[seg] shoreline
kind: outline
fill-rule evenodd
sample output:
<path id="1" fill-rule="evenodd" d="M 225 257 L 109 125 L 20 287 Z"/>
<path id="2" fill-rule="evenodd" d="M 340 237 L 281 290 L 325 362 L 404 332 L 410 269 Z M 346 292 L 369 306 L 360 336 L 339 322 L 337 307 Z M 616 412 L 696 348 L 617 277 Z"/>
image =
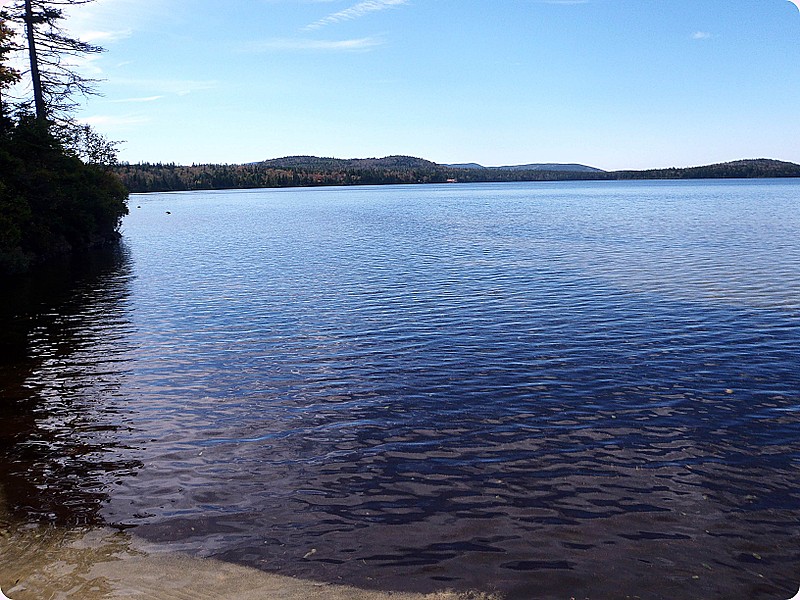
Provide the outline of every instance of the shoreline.
<path id="1" fill-rule="evenodd" d="M 502 600 L 503 595 L 480 591 L 458 592 L 443 590 L 427 594 L 363 589 L 334 583 L 305 580 L 271 573 L 210 558 L 196 558 L 174 553 L 150 553 L 139 549 L 135 536 L 106 527 L 67 528 L 32 524 L 11 524 L 5 516 L 0 516 L 0 587 L 9 600 L 53 600 L 160 599 L 269 600 Z"/>

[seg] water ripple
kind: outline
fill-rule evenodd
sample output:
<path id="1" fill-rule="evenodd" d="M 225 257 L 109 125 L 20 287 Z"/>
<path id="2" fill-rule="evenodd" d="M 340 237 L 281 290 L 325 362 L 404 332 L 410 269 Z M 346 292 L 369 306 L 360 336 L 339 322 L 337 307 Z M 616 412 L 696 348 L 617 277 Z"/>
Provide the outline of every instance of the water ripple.
<path id="1" fill-rule="evenodd" d="M 164 194 L 139 197 L 125 227 L 131 273 L 124 278 L 124 297 L 112 295 L 63 321 L 61 308 L 42 318 L 72 331 L 67 349 L 51 341 L 52 323 L 33 330 L 29 339 L 41 360 L 25 382 L 45 401 L 40 426 L 58 435 L 77 426 L 87 439 L 110 438 L 105 454 L 139 464 L 134 478 L 111 463 L 101 515 L 159 546 L 307 577 L 398 589 L 498 587 L 513 597 L 613 596 L 627 593 L 651 597 L 777 597 L 794 587 L 800 494 L 796 490 L 800 452 L 800 264 L 798 183 L 788 181 L 445 186 Z M 95 396 L 92 415 L 124 415 L 126 428 L 109 430 L 62 421 L 71 403 Z"/>

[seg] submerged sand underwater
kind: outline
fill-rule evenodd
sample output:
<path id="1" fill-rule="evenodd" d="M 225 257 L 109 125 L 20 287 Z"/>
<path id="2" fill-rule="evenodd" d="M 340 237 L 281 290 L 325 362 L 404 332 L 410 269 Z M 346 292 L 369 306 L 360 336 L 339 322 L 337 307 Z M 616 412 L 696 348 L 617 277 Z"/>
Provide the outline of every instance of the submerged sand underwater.
<path id="1" fill-rule="evenodd" d="M 211 559 L 193 558 L 172 554 L 147 554 L 135 549 L 136 542 L 130 535 L 108 529 L 66 530 L 46 527 L 27 527 L 13 532 L 4 524 L 0 541 L 0 587 L 11 600 L 79 600 L 131 599 L 195 600 L 212 599 L 260 600 L 277 599 L 376 600 L 477 600 L 499 599 L 500 595 L 479 592 L 459 593 L 444 591 L 432 594 L 420 594 L 383 592 L 309 581 L 268 573 Z"/>

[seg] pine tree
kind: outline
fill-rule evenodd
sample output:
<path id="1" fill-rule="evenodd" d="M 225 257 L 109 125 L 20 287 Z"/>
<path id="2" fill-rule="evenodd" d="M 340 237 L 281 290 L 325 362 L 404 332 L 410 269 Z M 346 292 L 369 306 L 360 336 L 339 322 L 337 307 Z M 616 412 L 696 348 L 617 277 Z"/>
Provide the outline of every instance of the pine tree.
<path id="1" fill-rule="evenodd" d="M 6 24 L 0 15 L 0 132 L 5 130 L 8 125 L 3 96 L 3 89 L 9 87 L 20 81 L 20 75 L 16 70 L 5 64 L 8 54 L 17 49 L 13 42 L 13 31 Z"/>
<path id="2" fill-rule="evenodd" d="M 26 74 L 30 82 L 32 98 L 27 99 L 28 105 L 32 104 L 37 119 L 54 122 L 67 121 L 79 102 L 80 97 L 96 93 L 95 86 L 96 80 L 83 76 L 72 63 L 74 59 L 104 51 L 101 47 L 82 41 L 67 34 L 61 25 L 65 17 L 61 7 L 70 5 L 85 4 L 93 0 L 15 0 L 0 16 L 25 29 L 28 69 Z"/>

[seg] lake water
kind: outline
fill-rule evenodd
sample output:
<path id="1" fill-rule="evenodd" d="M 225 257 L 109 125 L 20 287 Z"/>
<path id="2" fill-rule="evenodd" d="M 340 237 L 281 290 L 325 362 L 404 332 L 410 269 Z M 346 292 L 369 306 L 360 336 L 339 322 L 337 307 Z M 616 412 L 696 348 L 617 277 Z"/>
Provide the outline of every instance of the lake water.
<path id="1" fill-rule="evenodd" d="M 0 368 L 0 475 L 9 523 L 49 523 L 59 527 L 113 526 L 154 552 L 184 552 L 308 579 L 383 590 L 496 589 L 513 598 L 789 598 L 800 582 L 800 180 L 537 183 L 196 192 L 132 196 L 120 252 L 3 291 L 3 358 Z"/>

